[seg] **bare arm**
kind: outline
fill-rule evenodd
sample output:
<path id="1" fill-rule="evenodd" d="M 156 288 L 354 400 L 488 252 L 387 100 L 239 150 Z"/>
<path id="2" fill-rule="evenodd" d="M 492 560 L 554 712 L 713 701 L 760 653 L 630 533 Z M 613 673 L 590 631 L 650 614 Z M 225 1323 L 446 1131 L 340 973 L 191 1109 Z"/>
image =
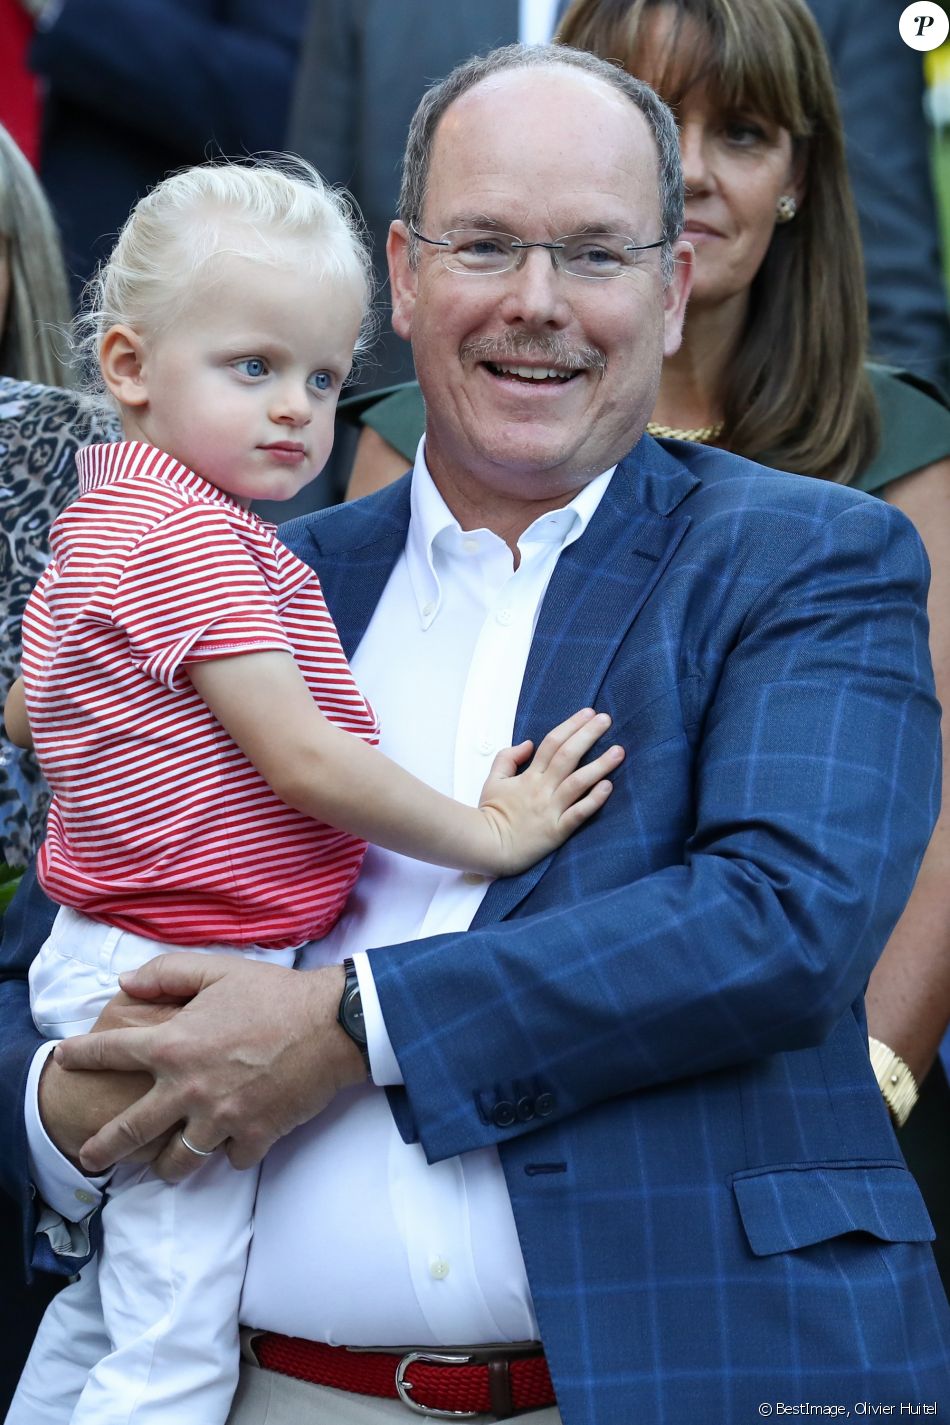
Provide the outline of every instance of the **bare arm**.
<path id="1" fill-rule="evenodd" d="M 49 1069 L 41 1111 L 49 1132 L 68 1154 L 76 1156 L 89 1133 L 81 1165 L 97 1172 L 119 1157 L 138 1157 L 174 1124 L 185 1127 L 189 1141 L 209 1149 L 225 1143 L 237 1168 L 258 1161 L 277 1138 L 321 1111 L 344 1085 L 366 1076 L 360 1054 L 335 1021 L 343 984 L 340 966 L 301 973 L 214 956 L 159 956 L 126 982 L 141 998 L 168 997 L 182 1004 L 171 1024 L 135 1026 L 121 1035 L 86 1035 L 86 1059 L 72 1041 L 59 1046 Z M 283 800 L 320 819 L 401 849 L 433 847 L 444 865 L 449 818 L 482 821 L 484 812 L 459 805 L 409 776 L 373 748 L 333 727 L 319 714 L 290 656 L 275 653 L 249 655 L 195 665 L 189 671 L 212 710 Z M 546 737 L 532 765 L 517 781 L 526 785 L 530 802 L 548 809 L 515 815 L 512 824 L 558 826 L 548 838 L 548 850 L 606 798 L 609 788 L 599 774 L 623 759 L 618 747 L 577 772 L 571 770 L 609 725 L 588 708 Z M 98 1073 L 100 1064 L 129 1075 L 127 1086 L 107 1072 L 117 1106 L 104 1130 L 101 1099 L 92 1115 L 81 1104 L 86 1073 L 75 1079 L 70 1065 Z M 159 1175 L 177 1181 L 200 1163 L 173 1133 L 154 1165 Z M 526 756 L 530 744 L 522 744 L 489 779 L 482 807 L 490 806 L 494 785 L 504 798 L 519 752 Z M 578 806 L 570 807 L 572 791 L 593 784 Z M 467 828 L 463 825 L 455 837 L 462 846 Z"/>
<path id="2" fill-rule="evenodd" d="M 870 1033 L 893 1049 L 909 1065 L 919 1084 L 930 1068 L 950 1018 L 950 765 L 950 730 L 945 712 L 950 704 L 950 459 L 909 474 L 888 487 L 885 498 L 911 518 L 926 547 L 933 571 L 927 607 L 931 623 L 930 642 L 938 697 L 945 711 L 943 722 L 943 807 L 910 899 L 870 979 L 866 1000 Z"/>
<path id="3" fill-rule="evenodd" d="M 384 847 L 431 863 L 498 876 L 523 870 L 561 844 L 606 801 L 612 785 L 603 778 L 622 761 L 622 750 L 614 747 L 586 766 L 577 765 L 609 726 L 609 718 L 585 708 L 547 735 L 529 766 L 516 779 L 515 772 L 530 756 L 530 742 L 497 756 L 477 809 L 462 805 L 419 781 L 366 743 L 334 726 L 320 712 L 290 654 L 275 651 L 248 654 L 189 665 L 188 672 L 199 695 L 281 800 L 305 814 Z"/>
<path id="4" fill-rule="evenodd" d="M 26 749 L 33 748 L 33 741 L 28 718 L 22 676 L 11 685 L 4 704 L 3 713 L 4 728 L 8 739 L 17 746 Z"/>

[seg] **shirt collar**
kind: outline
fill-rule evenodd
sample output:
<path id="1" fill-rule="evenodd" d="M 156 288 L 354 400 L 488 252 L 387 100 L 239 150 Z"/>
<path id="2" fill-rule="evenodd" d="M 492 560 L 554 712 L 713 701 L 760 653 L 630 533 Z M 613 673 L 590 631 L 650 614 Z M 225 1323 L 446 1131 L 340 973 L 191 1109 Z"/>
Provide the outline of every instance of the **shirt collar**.
<path id="1" fill-rule="evenodd" d="M 207 481 L 172 456 L 157 447 L 143 441 L 120 441 L 86 446 L 75 453 L 80 494 L 109 485 L 125 482 L 151 480 L 196 494 L 202 499 L 224 506 L 253 525 L 273 530 L 276 526 L 266 524 L 256 515 L 239 504 L 229 495 Z"/>
<path id="2" fill-rule="evenodd" d="M 407 569 L 421 622 L 426 627 L 437 614 L 441 601 L 441 587 L 435 565 L 435 549 L 458 547 L 476 531 L 463 531 L 435 485 L 425 459 L 425 437 L 417 446 L 410 496 L 410 521 L 406 545 Z M 519 549 L 525 552 L 540 544 L 556 546 L 558 555 L 585 532 L 617 467 L 614 465 L 593 479 L 567 505 L 540 515 L 524 532 L 518 540 Z M 482 539 L 501 540 L 487 531 L 478 531 Z"/>

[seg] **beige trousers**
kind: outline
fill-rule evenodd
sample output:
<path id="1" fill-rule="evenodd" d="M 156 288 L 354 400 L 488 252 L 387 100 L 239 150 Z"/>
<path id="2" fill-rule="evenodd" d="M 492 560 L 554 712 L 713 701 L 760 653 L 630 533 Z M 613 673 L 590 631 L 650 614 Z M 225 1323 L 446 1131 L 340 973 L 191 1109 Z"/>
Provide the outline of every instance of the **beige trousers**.
<path id="1" fill-rule="evenodd" d="M 414 1425 L 422 1425 L 426 1417 L 410 1410 L 399 1401 L 368 1397 L 308 1383 L 262 1369 L 242 1360 L 239 1383 L 227 1425 Z M 562 1425 L 558 1408 L 550 1407 L 518 1417 L 530 1425 Z M 475 1425 L 486 1425 L 496 1417 L 488 1415 L 471 1417 Z"/>

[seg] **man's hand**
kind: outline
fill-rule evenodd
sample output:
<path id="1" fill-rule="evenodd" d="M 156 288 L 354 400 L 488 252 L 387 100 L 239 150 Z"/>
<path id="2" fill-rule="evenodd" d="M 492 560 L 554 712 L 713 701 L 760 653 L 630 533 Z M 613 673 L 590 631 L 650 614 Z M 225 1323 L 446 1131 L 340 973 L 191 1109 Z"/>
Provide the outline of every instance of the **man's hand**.
<path id="1" fill-rule="evenodd" d="M 144 1073 L 95 1073 L 63 1070 L 51 1054 L 44 1065 L 39 1084 L 39 1109 L 44 1128 L 55 1146 L 80 1169 L 79 1152 L 85 1140 L 152 1088 L 153 1079 Z M 119 991 L 100 1014 L 93 1031 L 158 1024 L 178 1012 L 179 1005 L 139 1002 Z M 165 1147 L 166 1135 L 156 1142 L 143 1145 L 133 1157 L 136 1162 L 150 1162 Z"/>
<path id="2" fill-rule="evenodd" d="M 258 1163 L 275 1141 L 322 1111 L 342 1087 L 366 1079 L 360 1052 L 336 1022 L 345 977 L 341 966 L 305 972 L 222 956 L 177 953 L 159 956 L 135 972 L 121 977 L 122 988 L 135 999 L 188 1001 L 175 1015 L 156 1026 L 110 1030 L 62 1041 L 54 1055 L 62 1069 L 145 1073 L 155 1081 L 146 1094 L 122 1110 L 82 1146 L 79 1158 L 85 1171 L 99 1172 L 174 1129 L 182 1129 L 193 1146 L 207 1151 L 223 1144 L 234 1167 L 245 1168 Z M 203 1158 L 187 1149 L 176 1131 L 152 1166 L 166 1181 L 179 1181 L 202 1164 Z"/>

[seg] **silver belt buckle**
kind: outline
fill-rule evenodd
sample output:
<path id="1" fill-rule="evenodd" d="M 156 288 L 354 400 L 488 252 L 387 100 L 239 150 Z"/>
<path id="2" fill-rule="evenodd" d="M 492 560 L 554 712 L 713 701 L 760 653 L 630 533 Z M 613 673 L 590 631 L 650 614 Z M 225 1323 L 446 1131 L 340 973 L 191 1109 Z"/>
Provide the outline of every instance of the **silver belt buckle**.
<path id="1" fill-rule="evenodd" d="M 436 1409 L 414 1402 L 408 1393 L 412 1390 L 412 1383 L 405 1380 L 406 1370 L 416 1361 L 421 1361 L 438 1364 L 457 1365 L 472 1363 L 472 1356 L 449 1355 L 423 1351 L 410 1351 L 402 1357 L 396 1369 L 395 1380 L 397 1395 L 401 1402 L 411 1410 L 423 1416 L 446 1419 L 472 1418 L 483 1412 L 476 1411 L 457 1411 Z"/>

